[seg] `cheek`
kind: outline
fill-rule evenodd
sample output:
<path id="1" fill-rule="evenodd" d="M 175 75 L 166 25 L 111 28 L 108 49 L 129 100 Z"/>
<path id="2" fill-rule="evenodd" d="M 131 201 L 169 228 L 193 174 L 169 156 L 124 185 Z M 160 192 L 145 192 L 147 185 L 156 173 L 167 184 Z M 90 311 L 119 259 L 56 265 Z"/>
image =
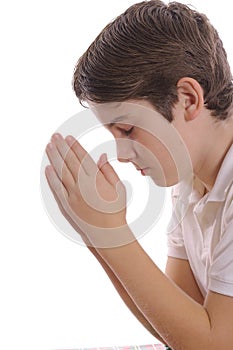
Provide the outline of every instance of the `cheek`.
<path id="1" fill-rule="evenodd" d="M 147 160 L 149 159 L 156 164 L 160 163 L 158 164 L 163 168 L 170 163 L 173 164 L 175 163 L 171 154 L 169 150 L 169 145 L 166 145 L 166 141 L 164 141 L 164 143 L 156 137 L 145 131 L 141 131 L 136 139 L 136 140 L 138 144 L 139 153 L 143 158 L 144 156 Z"/>
<path id="2" fill-rule="evenodd" d="M 143 149 L 142 147 L 144 157 L 149 160 L 154 169 L 162 169 L 166 176 L 168 172 L 177 173 L 176 161 L 175 160 L 171 153 L 170 153 L 168 148 L 157 139 L 153 138 L 149 138 L 146 143 L 145 141 L 143 144 Z"/>
<path id="3" fill-rule="evenodd" d="M 141 140 L 143 140 L 141 143 L 143 151 L 144 154 L 148 156 L 156 158 L 154 159 L 160 162 L 168 158 L 169 157 L 169 153 L 166 147 L 156 138 L 150 135 L 148 135 Z"/>
<path id="4" fill-rule="evenodd" d="M 137 140 L 142 146 L 138 154 L 142 161 L 142 164 L 151 168 L 152 169 L 154 180 L 156 177 L 156 183 L 159 184 L 163 183 L 163 178 L 165 178 L 168 185 L 173 185 L 180 181 L 184 178 L 192 173 L 192 163 L 190 157 L 189 150 L 185 146 L 184 142 L 172 130 L 172 132 L 162 133 L 163 139 L 162 141 L 157 137 L 145 132 L 141 133 Z M 190 144 L 192 142 L 189 140 Z"/>

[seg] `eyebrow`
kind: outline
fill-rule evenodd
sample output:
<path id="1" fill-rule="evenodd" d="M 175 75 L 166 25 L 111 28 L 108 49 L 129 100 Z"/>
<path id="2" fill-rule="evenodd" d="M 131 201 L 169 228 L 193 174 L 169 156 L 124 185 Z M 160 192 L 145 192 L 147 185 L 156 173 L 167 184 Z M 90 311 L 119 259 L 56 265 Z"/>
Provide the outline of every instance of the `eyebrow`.
<path id="1" fill-rule="evenodd" d="M 120 117 L 115 118 L 112 122 L 108 124 L 111 129 L 117 122 L 122 121 L 126 119 L 126 117 L 122 116 L 118 116 Z"/>

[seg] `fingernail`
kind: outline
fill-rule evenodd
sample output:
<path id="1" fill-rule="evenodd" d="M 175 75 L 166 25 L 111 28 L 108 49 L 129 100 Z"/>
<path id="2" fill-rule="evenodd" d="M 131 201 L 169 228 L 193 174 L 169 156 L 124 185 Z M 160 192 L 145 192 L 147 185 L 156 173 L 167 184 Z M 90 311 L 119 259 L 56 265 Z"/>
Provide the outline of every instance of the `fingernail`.
<path id="1" fill-rule="evenodd" d="M 53 150 L 54 149 L 54 145 L 52 143 L 49 143 L 48 145 L 47 143 L 46 150 Z"/>
<path id="2" fill-rule="evenodd" d="M 66 137 L 66 140 L 69 145 L 74 143 L 75 139 L 70 135 Z"/>
<path id="3" fill-rule="evenodd" d="M 61 135 L 58 133 L 56 133 L 52 135 L 52 139 L 57 140 L 61 139 Z"/>
<path id="4" fill-rule="evenodd" d="M 107 161 L 107 155 L 106 154 L 102 154 L 99 159 L 97 163 L 98 166 L 102 167 Z"/>
<path id="5" fill-rule="evenodd" d="M 101 160 L 103 163 L 104 163 L 108 161 L 107 156 L 107 155 L 105 152 L 103 155 L 102 153 Z"/>

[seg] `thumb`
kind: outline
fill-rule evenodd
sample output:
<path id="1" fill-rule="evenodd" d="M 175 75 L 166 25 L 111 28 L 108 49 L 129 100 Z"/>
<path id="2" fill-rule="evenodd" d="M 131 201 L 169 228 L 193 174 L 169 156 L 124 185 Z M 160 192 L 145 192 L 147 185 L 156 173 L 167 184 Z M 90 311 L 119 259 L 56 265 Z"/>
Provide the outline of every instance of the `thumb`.
<path id="1" fill-rule="evenodd" d="M 120 180 L 117 174 L 114 169 L 110 164 L 108 161 L 106 152 L 105 153 L 101 155 L 97 164 L 100 170 L 108 182 L 114 186 L 115 187 L 116 185 Z"/>

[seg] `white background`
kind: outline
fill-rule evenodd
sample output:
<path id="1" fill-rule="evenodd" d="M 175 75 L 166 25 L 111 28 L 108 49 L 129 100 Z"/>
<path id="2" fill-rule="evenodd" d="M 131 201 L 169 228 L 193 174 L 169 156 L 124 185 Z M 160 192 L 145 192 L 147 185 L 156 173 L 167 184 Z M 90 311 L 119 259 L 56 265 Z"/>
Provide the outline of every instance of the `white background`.
<path id="1" fill-rule="evenodd" d="M 70 241 L 57 231 L 46 214 L 41 200 L 40 189 L 40 167 L 44 149 L 52 133 L 66 120 L 82 109 L 71 88 L 72 73 L 77 60 L 105 25 L 135 1 L 124 0 L 112 1 L 101 0 L 95 1 L 60 1 L 50 0 L 30 1 L 15 1 L 1 2 L 0 13 L 1 51 L 0 79 L 1 121 L 1 232 L 0 255 L 0 317 L 1 323 L 0 348 L 5 350 L 12 349 L 53 349 L 154 343 L 155 339 L 139 324 L 125 307 L 96 261 L 85 248 Z M 219 31 L 232 64 L 233 57 L 232 36 L 232 14 L 229 0 L 215 1 L 191 0 L 187 2 L 196 6 L 198 10 L 205 12 Z M 157 227 L 140 241 L 160 268 L 164 269 L 166 254 L 166 241 L 165 228 L 169 215 L 169 206 Z"/>

